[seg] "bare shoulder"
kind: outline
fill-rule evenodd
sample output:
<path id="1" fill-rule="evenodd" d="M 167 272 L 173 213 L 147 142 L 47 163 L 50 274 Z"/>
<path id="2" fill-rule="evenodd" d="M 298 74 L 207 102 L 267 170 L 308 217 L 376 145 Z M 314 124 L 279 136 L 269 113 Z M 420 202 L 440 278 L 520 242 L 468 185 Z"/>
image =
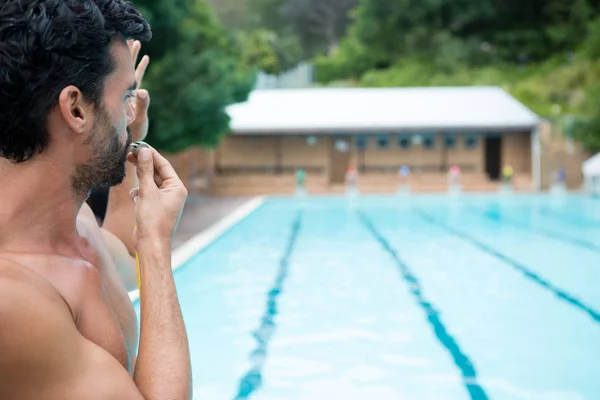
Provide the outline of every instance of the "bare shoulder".
<path id="1" fill-rule="evenodd" d="M 0 357 L 0 398 L 6 398 L 1 395 L 6 388 L 6 380 L 10 378 L 18 380 L 18 376 L 9 376 L 19 370 L 19 366 L 28 366 L 41 365 L 40 353 L 51 355 L 53 351 L 49 347 L 55 345 L 47 340 L 53 337 L 56 331 L 68 331 L 72 327 L 76 329 L 68 306 L 57 291 L 41 277 L 16 263 L 0 260 L 0 317 L 3 327 L 0 331 L 0 353 L 4 356 Z"/>
<path id="2" fill-rule="evenodd" d="M 0 399 L 40 400 L 61 399 L 102 400 L 115 399 L 142 399 L 126 370 L 111 356 L 100 347 L 87 340 L 79 333 L 66 303 L 55 289 L 41 277 L 15 263 L 0 259 L 0 319 L 2 325 L 0 335 Z M 105 381 L 112 381 L 112 385 L 102 386 Z"/>
<path id="3" fill-rule="evenodd" d="M 55 288 L 46 280 L 40 275 L 26 267 L 14 261 L 2 258 L 0 254 L 0 294 L 0 312 L 8 313 L 13 311 L 26 309 L 37 301 L 44 300 L 42 307 L 48 307 L 53 306 L 60 307 L 64 306 L 69 310 L 66 303 Z"/>
<path id="4" fill-rule="evenodd" d="M 44 340 L 37 341 L 50 332 L 47 330 L 55 326 L 72 327 L 76 329 L 69 306 L 54 287 L 42 277 L 25 267 L 13 262 L 0 259 L 0 319 L 5 328 L 0 329 L 0 352 L 3 356 L 0 360 L 0 371 L 4 362 L 11 361 L 10 355 L 20 348 L 19 344 L 27 343 L 35 346 L 43 344 Z"/>

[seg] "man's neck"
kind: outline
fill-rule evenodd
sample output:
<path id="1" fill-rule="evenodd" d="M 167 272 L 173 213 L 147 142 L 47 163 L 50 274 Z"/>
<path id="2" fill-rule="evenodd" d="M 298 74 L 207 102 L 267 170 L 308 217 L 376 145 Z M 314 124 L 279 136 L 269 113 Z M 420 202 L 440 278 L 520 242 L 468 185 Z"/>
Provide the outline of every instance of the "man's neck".
<path id="1" fill-rule="evenodd" d="M 66 166 L 53 161 L 51 157 L 39 157 L 16 165 L 4 159 L 0 159 L 0 252 L 26 252 L 74 256 L 78 255 L 77 244 L 77 215 L 87 195 L 75 195 L 72 188 L 71 175 Z"/>

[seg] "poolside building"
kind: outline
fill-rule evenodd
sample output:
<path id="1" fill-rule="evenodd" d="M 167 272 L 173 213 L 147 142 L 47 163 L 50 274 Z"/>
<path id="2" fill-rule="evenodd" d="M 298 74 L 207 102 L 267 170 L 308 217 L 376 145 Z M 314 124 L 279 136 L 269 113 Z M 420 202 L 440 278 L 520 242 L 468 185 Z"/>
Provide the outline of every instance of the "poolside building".
<path id="1" fill-rule="evenodd" d="M 395 88 L 375 89 L 343 88 L 255 90 L 246 102 L 229 107 L 232 130 L 214 154 L 213 161 L 215 173 L 214 190 L 217 194 L 247 194 L 288 192 L 293 185 L 295 170 L 306 170 L 308 190 L 317 193 L 342 191 L 346 171 L 351 164 L 359 170 L 361 190 L 367 192 L 395 191 L 397 172 L 402 165 L 410 166 L 412 183 L 415 190 L 428 191 L 444 190 L 448 168 L 454 164 L 462 168 L 465 190 L 495 190 L 503 165 L 512 165 L 520 188 L 530 190 L 540 188 L 539 117 L 503 90 L 496 87 L 452 87 L 448 88 Z"/>

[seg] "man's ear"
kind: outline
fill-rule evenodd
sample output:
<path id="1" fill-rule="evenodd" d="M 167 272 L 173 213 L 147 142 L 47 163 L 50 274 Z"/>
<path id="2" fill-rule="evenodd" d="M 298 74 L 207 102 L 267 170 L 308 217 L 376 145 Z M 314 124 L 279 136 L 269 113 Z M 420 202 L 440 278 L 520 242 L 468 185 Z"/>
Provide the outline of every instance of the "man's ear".
<path id="1" fill-rule="evenodd" d="M 84 133 L 87 127 L 91 122 L 91 105 L 85 100 L 81 91 L 76 86 L 66 86 L 61 92 L 59 96 L 58 106 L 62 117 L 64 121 L 72 131 L 78 134 Z"/>

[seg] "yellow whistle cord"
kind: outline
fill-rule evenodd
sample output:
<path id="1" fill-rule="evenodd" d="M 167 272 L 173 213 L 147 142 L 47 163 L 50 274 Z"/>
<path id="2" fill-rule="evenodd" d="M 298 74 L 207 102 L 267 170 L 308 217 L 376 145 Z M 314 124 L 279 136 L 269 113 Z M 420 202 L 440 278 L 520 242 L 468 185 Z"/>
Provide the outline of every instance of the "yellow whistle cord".
<path id="1" fill-rule="evenodd" d="M 136 268 L 137 282 L 137 283 L 139 295 L 141 295 L 141 273 L 140 268 L 139 255 L 137 251 L 135 253 Z M 136 225 L 134 225 L 134 230 L 136 227 Z"/>

